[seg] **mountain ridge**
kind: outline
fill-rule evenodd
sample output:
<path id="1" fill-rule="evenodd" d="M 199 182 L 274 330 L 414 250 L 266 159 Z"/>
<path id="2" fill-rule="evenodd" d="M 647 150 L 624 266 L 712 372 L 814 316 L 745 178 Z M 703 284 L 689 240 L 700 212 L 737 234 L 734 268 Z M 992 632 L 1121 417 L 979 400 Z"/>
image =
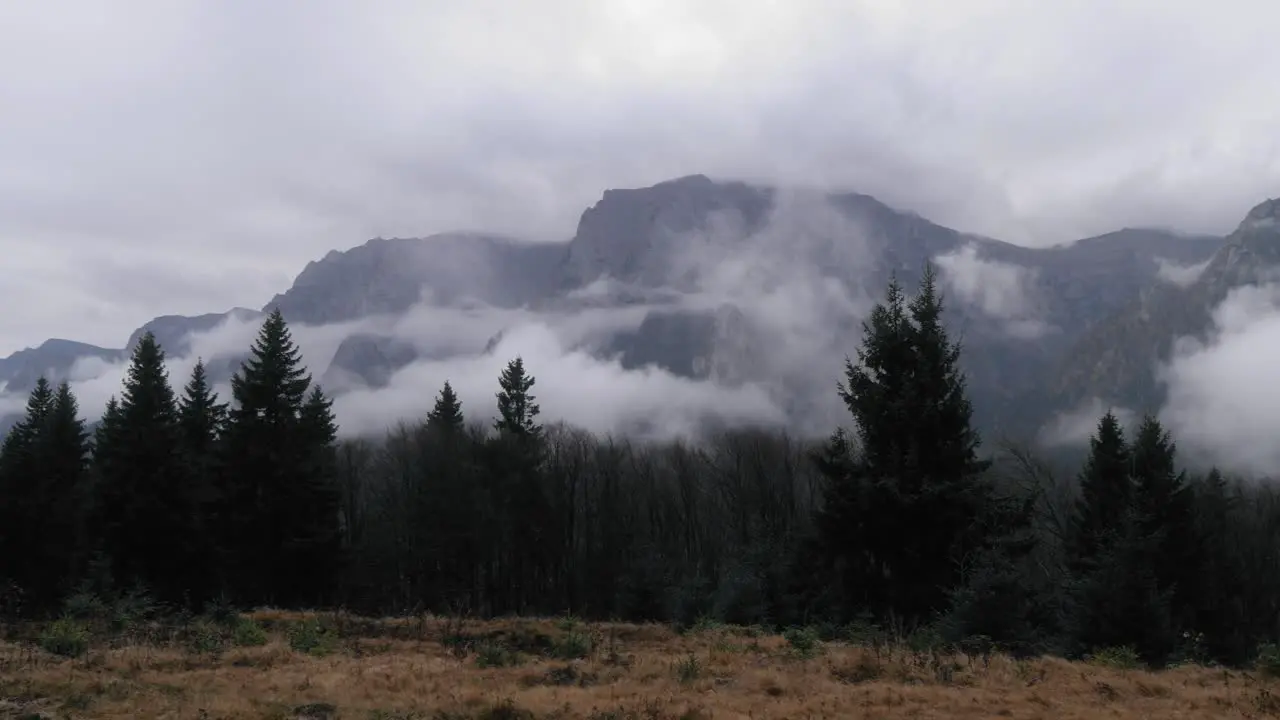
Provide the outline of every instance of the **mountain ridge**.
<path id="1" fill-rule="evenodd" d="M 1225 238 L 1131 227 L 1064 245 L 1035 249 L 941 226 L 916 213 L 894 209 L 869 195 L 765 186 L 692 174 L 644 188 L 608 189 L 582 213 L 573 236 L 563 242 L 537 243 L 484 232 L 447 233 L 420 238 L 374 238 L 344 251 L 333 250 L 306 265 L 292 283 L 259 310 L 239 309 L 196 316 L 159 316 L 131 334 L 122 350 L 78 344 L 27 349 L 0 360 L 0 383 L 19 393 L 40 373 L 66 378 L 80 356 L 118 362 L 145 330 L 153 330 L 175 357 L 190 349 L 190 337 L 234 317 L 247 321 L 277 307 L 296 325 L 334 325 L 376 316 L 397 317 L 422 304 L 452 308 L 481 307 L 556 313 L 634 306 L 648 310 L 635 326 L 597 340 L 590 350 L 632 369 L 654 365 L 679 375 L 725 383 L 748 382 L 782 370 L 766 313 L 752 307 L 790 291 L 817 312 L 831 315 L 833 333 L 856 332 L 856 315 L 846 305 L 877 301 L 889 276 L 896 275 L 911 287 L 926 262 L 940 263 L 945 278 L 988 271 L 988 280 L 948 285 L 952 323 L 966 336 L 967 367 L 988 424 L 1020 426 L 1039 414 L 1016 408 L 1021 403 L 1054 403 L 1058 398 L 1039 387 L 1067 350 L 1076 347 L 1090 329 L 1162 286 L 1161 263 L 1189 266 L 1217 257 Z M 327 382 L 382 386 L 400 369 L 424 356 L 403 338 L 365 329 L 344 338 L 329 358 L 307 358 L 315 376 Z M 833 377 L 807 384 L 791 377 L 781 384 L 801 392 L 828 393 Z M 713 290 L 727 297 L 703 308 L 686 302 Z M 845 305 L 814 295 L 822 287 L 846 299 Z M 848 345 L 834 342 L 822 352 L 850 352 Z"/>

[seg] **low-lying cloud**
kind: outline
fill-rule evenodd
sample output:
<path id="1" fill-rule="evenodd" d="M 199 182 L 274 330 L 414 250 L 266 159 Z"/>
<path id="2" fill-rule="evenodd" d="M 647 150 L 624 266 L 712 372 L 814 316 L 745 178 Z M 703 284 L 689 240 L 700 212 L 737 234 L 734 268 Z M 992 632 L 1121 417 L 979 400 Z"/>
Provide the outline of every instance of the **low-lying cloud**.
<path id="1" fill-rule="evenodd" d="M 1207 259 L 1203 262 L 1187 265 L 1183 265 L 1164 258 L 1157 258 L 1157 277 L 1161 280 L 1183 288 L 1188 287 L 1198 280 L 1213 258 Z"/>
<path id="2" fill-rule="evenodd" d="M 1138 416 L 1133 410 L 1107 402 L 1100 398 L 1092 397 L 1083 401 L 1073 408 L 1058 414 L 1041 428 L 1038 439 L 1039 443 L 1047 447 L 1086 446 L 1094 434 L 1102 417 L 1108 412 L 1114 414 L 1123 427 L 1132 428 Z"/>
<path id="3" fill-rule="evenodd" d="M 320 326 L 294 325 L 290 328 L 315 379 L 329 386 L 343 435 L 377 433 L 401 420 L 423 417 L 446 379 L 454 386 L 471 418 L 489 420 L 496 410 L 499 373 L 507 362 L 518 355 L 538 381 L 534 389 L 547 421 L 562 421 L 598 432 L 661 438 L 690 435 L 706 425 L 786 424 L 803 433 L 825 433 L 845 415 L 835 390 L 842 362 L 859 340 L 858 323 L 875 303 L 865 271 L 872 256 L 861 225 L 830 206 L 822 194 L 781 194 L 763 226 L 747 231 L 740 219 L 720 217 L 705 227 L 670 239 L 670 263 L 682 271 L 666 282 L 630 283 L 604 276 L 538 309 L 504 309 L 472 302 L 466 307 L 434 305 L 429 299 L 401 314 Z M 707 355 L 696 360 L 709 376 L 691 380 L 655 366 L 627 368 L 608 352 L 617 334 L 635 332 L 653 312 L 711 317 L 714 329 Z M 215 369 L 241 358 L 254 341 L 262 319 L 232 317 L 210 330 L 188 336 L 183 355 L 168 358 L 172 384 L 181 388 L 199 357 Z M 356 374 L 329 367 L 342 342 L 357 335 L 412 348 L 419 359 L 392 371 L 373 388 Z M 84 360 L 76 364 L 69 377 L 87 418 L 98 418 L 109 397 L 119 393 L 128 363 Z M 226 399 L 230 388 L 224 383 L 217 388 Z M 20 406 L 20 398 L 9 396 L 10 405 Z"/>
<path id="4" fill-rule="evenodd" d="M 1237 288 L 1213 312 L 1214 329 L 1205 343 L 1184 337 L 1176 346 L 1169 362 L 1160 369 L 1169 394 L 1161 415 L 1174 434 L 1185 457 L 1195 456 L 1237 471 L 1274 476 L 1280 469 L 1280 445 L 1276 441 L 1276 428 L 1280 426 L 1280 388 L 1275 382 L 1276 368 L 1280 366 L 1280 285 L 1269 284 Z"/>
<path id="5" fill-rule="evenodd" d="M 1023 267 L 980 257 L 976 245 L 968 244 L 952 252 L 939 255 L 934 259 L 944 284 L 962 300 L 977 307 L 986 314 L 1004 322 L 1005 331 L 1016 338 L 1033 339 L 1046 333 L 1049 327 L 1036 317 L 1037 309 L 1034 298 L 1035 271 Z"/>

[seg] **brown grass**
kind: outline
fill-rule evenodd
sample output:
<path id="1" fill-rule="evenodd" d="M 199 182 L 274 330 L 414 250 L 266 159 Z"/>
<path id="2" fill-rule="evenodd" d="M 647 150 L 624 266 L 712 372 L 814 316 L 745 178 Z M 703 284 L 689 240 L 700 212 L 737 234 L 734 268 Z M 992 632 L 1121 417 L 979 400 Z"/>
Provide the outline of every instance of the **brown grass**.
<path id="1" fill-rule="evenodd" d="M 552 620 L 513 620 L 468 623 L 438 618 L 374 621 L 341 616 L 260 611 L 250 616 L 270 633 L 267 645 L 236 648 L 228 628 L 212 640 L 191 631 L 139 628 L 124 636 L 95 639 L 87 653 L 73 660 L 54 656 L 27 642 L 0 643 L 0 718 L 350 718 L 396 720 L 591 718 L 595 720 L 702 718 L 1243 718 L 1280 717 L 1280 684 L 1251 673 L 1188 667 L 1159 672 L 1112 669 L 1050 658 L 1020 661 L 1001 656 L 968 658 L 894 648 L 865 648 L 829 643 L 805 654 L 784 638 L 735 627 L 678 635 L 659 625 L 583 624 Z M 289 629 L 308 619 L 326 628 L 310 654 L 290 648 L 305 641 Z"/>

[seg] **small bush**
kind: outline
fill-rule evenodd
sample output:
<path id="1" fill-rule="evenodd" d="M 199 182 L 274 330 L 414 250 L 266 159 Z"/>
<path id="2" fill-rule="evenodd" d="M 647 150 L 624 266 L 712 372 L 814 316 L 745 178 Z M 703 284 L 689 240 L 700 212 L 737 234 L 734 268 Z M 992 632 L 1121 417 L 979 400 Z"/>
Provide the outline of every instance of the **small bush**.
<path id="1" fill-rule="evenodd" d="M 144 589 L 138 587 L 119 597 L 110 605 L 110 625 L 113 631 L 124 631 L 153 616 L 157 610 L 157 604 Z"/>
<path id="2" fill-rule="evenodd" d="M 291 625 L 288 630 L 288 638 L 290 646 L 294 651 L 317 656 L 322 656 L 332 652 L 335 640 L 330 632 L 316 620 L 310 619 Z"/>
<path id="3" fill-rule="evenodd" d="M 39 646 L 46 651 L 59 656 L 71 658 L 79 657 L 85 654 L 89 648 L 90 636 L 88 628 L 81 622 L 71 617 L 63 617 L 55 622 L 43 631 L 39 638 Z"/>
<path id="4" fill-rule="evenodd" d="M 1123 670 L 1137 669 L 1143 666 L 1141 659 L 1136 650 L 1129 646 L 1099 649 L 1085 658 L 1087 662 L 1099 666 Z"/>
<path id="5" fill-rule="evenodd" d="M 811 657 L 819 651 L 821 645 L 821 641 L 818 633 L 814 628 L 790 628 L 784 634 L 784 638 L 796 653 L 803 657 Z"/>
<path id="6" fill-rule="evenodd" d="M 586 633 L 579 631 L 574 631 L 566 634 L 556 640 L 551 650 L 553 656 L 559 659 L 566 660 L 585 658 L 590 654 L 593 648 L 592 638 Z"/>
<path id="7" fill-rule="evenodd" d="M 512 650 L 503 643 L 494 641 L 486 641 L 479 644 L 476 649 L 477 654 L 476 659 L 477 666 L 483 669 L 494 668 L 511 667 L 519 664 L 521 659 L 518 653 Z"/>
<path id="8" fill-rule="evenodd" d="M 241 617 L 235 623 L 232 637 L 234 644 L 240 647 L 255 647 L 264 645 L 268 642 L 269 638 L 265 630 L 257 622 L 250 618 Z"/>
<path id="9" fill-rule="evenodd" d="M 1271 677 L 1280 677 L 1280 647 L 1274 643 L 1265 643 L 1258 646 L 1255 662 L 1255 667 L 1257 671 L 1264 675 Z"/>
<path id="10" fill-rule="evenodd" d="M 702 666 L 699 660 L 694 654 L 690 653 L 686 658 L 676 663 L 675 668 L 675 673 L 680 682 L 685 683 L 692 682 L 700 677 L 702 672 Z"/>
<path id="11" fill-rule="evenodd" d="M 217 654 L 223 650 L 225 643 L 219 627 L 211 621 L 205 619 L 201 619 L 194 622 L 189 628 L 187 632 L 186 644 L 189 651 L 195 654 Z"/>

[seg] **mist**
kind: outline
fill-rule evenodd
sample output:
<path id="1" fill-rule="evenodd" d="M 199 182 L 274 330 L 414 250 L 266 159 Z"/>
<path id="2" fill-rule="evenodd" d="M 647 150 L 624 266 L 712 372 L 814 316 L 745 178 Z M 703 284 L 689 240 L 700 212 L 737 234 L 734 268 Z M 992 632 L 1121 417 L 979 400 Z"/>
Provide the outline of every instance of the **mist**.
<path id="1" fill-rule="evenodd" d="M 1176 345 L 1170 360 L 1160 368 L 1160 375 L 1168 389 L 1168 399 L 1160 414 L 1171 430 L 1184 456 L 1199 455 L 1223 468 L 1258 475 L 1276 476 L 1280 469 L 1280 445 L 1276 441 L 1276 430 L 1280 425 L 1280 386 L 1274 381 L 1280 364 L 1280 285 L 1269 283 L 1257 286 L 1246 286 L 1232 290 L 1213 312 L 1214 328 L 1205 342 L 1183 337 Z"/>

